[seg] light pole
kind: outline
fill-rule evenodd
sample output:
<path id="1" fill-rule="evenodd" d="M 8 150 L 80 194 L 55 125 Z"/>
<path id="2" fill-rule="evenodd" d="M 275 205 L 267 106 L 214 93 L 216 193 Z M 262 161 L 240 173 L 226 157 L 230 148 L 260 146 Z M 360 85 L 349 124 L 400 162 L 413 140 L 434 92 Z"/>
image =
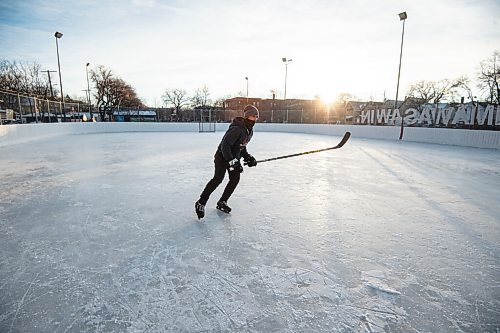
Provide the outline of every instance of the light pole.
<path id="1" fill-rule="evenodd" d="M 245 77 L 246 83 L 246 89 L 247 87 L 246 91 L 247 103 L 247 105 L 249 100 L 248 87 L 248 77 Z"/>
<path id="2" fill-rule="evenodd" d="M 284 95 L 284 99 L 286 111 L 286 121 L 288 124 L 289 117 L 288 110 L 288 106 L 286 98 L 287 84 L 287 69 L 288 65 L 292 60 L 293 59 L 288 59 L 285 57 L 283 57 L 282 60 L 285 65 L 285 80 Z"/>
<path id="3" fill-rule="evenodd" d="M 89 77 L 88 68 L 90 64 L 91 63 L 87 63 L 86 66 L 87 81 L 88 89 L 88 100 L 89 110 L 90 118 L 92 121 L 93 117 L 91 101 L 90 88 L 89 81 Z"/>
<path id="4" fill-rule="evenodd" d="M 396 110 L 398 101 L 399 86 L 400 78 L 401 67 L 402 55 L 403 48 L 404 34 L 405 21 L 407 18 L 407 12 L 403 12 L 399 14 L 400 21 L 403 21 L 402 35 L 401 42 L 400 57 L 398 74 L 397 87 L 396 94 L 396 98 L 394 106 L 395 111 Z M 403 136 L 404 120 L 404 113 L 400 113 L 401 119 L 401 127 L 399 140 L 402 140 Z"/>
<path id="5" fill-rule="evenodd" d="M 57 58 L 58 62 L 59 76 L 60 86 L 62 99 L 63 107 L 63 118 L 64 116 L 63 122 L 65 122 L 66 121 L 65 106 L 63 89 L 61 75 L 60 63 L 58 47 L 58 39 L 60 39 L 63 35 L 63 34 L 59 32 L 55 32 L 54 37 L 55 35 L 56 41 Z"/>

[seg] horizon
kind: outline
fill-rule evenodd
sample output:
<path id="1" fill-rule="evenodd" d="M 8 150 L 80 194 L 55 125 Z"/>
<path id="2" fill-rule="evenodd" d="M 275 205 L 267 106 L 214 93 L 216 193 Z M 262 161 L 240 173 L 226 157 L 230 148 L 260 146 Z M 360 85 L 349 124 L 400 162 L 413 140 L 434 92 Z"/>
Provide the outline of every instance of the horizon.
<path id="1" fill-rule="evenodd" d="M 165 89 L 182 88 L 190 94 L 206 85 L 211 99 L 246 96 L 247 81 L 249 97 L 272 98 L 271 90 L 277 91 L 276 98 L 284 98 L 285 69 L 281 58 L 293 59 L 288 65 L 286 98 L 313 99 L 318 96 L 328 104 L 340 93 L 349 93 L 360 99 L 395 99 L 400 51 L 402 24 L 398 17 L 399 12 L 407 11 L 398 100 L 404 96 L 410 85 L 422 80 L 430 81 L 468 76 L 476 89 L 475 77 L 481 61 L 490 57 L 500 44 L 498 15 L 500 11 L 500 3 L 492 0 L 475 1 L 427 0 L 418 2 L 385 0 L 375 5 L 365 1 L 300 1 L 292 7 L 282 0 L 267 3 L 262 1 L 238 1 L 228 4 L 218 0 L 185 4 L 180 1 L 132 0 L 125 3 L 114 1 L 89 2 L 32 0 L 14 4 L 0 3 L 0 44 L 5 60 L 36 61 L 46 70 L 58 70 L 54 34 L 58 30 L 64 36 L 58 41 L 64 94 L 73 97 L 84 97 L 86 86 L 86 62 L 93 68 L 102 64 L 132 86 L 146 105 L 154 107 L 164 106 L 161 97 Z"/>

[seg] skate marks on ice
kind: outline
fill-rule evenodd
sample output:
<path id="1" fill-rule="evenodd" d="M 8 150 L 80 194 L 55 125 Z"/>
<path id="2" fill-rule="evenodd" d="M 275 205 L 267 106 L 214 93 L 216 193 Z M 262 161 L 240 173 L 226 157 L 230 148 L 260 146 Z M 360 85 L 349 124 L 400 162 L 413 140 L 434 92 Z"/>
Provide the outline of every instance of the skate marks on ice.
<path id="1" fill-rule="evenodd" d="M 474 187 L 466 202 L 465 210 L 453 210 L 456 196 L 441 202 L 440 194 L 452 189 L 446 182 L 448 175 L 432 169 L 426 182 L 424 173 L 410 167 L 423 160 L 414 154 L 408 164 L 383 154 L 392 144 L 363 142 L 359 150 L 354 142 L 336 153 L 335 158 L 323 155 L 254 168 L 245 175 L 231 204 L 235 213 L 231 217 L 219 216 L 213 204 L 204 223 L 194 223 L 193 198 L 211 175 L 211 152 L 197 159 L 204 149 L 192 154 L 198 136 L 192 134 L 156 134 L 66 136 L 64 143 L 37 146 L 40 156 L 54 154 L 64 165 L 50 163 L 44 159 L 31 166 L 30 183 L 17 183 L 24 179 L 23 171 L 3 163 L 23 155 L 26 160 L 13 165 L 28 165 L 38 157 L 24 146 L 11 150 L 3 148 L 0 164 L 0 180 L 10 194 L 0 200 L 0 250 L 0 332 L 204 332 L 209 331 L 272 332 L 404 332 L 427 331 L 456 332 L 494 332 L 499 323 L 498 283 L 494 274 L 498 269 L 498 244 L 494 242 L 498 229 L 491 219 L 500 211 L 492 205 L 490 211 L 478 209 L 477 205 L 488 201 Z M 259 133 L 254 142 L 264 153 L 270 139 L 279 153 L 285 143 L 293 148 L 306 142 L 314 147 L 324 137 L 292 135 Z M 80 138 L 106 154 L 57 152 L 61 145 L 81 146 Z M 208 160 L 205 178 L 196 172 Z M 466 227 L 475 232 L 474 237 L 462 237 Z M 498 183 L 498 177 L 492 169 L 488 181 Z M 495 199 L 494 186 L 483 185 Z M 459 217 L 461 229 L 449 222 Z M 488 240 L 481 247 L 478 234 Z M 413 186 L 403 192 L 400 184 Z M 404 216 L 404 223 L 393 215 Z M 214 147 L 220 138 L 214 138 Z"/>
<path id="2" fill-rule="evenodd" d="M 187 237 L 180 239 L 158 240 L 153 244 L 144 248 L 119 266 L 100 271 L 96 279 L 89 277 L 88 291 L 94 291 L 81 301 L 85 304 L 69 317 L 76 321 L 64 323 L 67 327 L 81 327 L 98 332 L 121 330 L 133 332 L 220 331 L 266 331 L 353 332 L 383 332 L 388 323 L 396 323 L 404 318 L 404 312 L 396 306 L 397 294 L 390 288 L 382 273 L 361 275 L 368 282 L 368 287 L 360 280 L 357 287 L 350 288 L 345 285 L 336 267 L 311 254 L 306 244 L 298 244 L 298 250 L 291 249 L 286 241 L 274 243 L 271 233 L 263 234 L 258 231 L 256 237 L 249 236 L 251 225 L 228 223 L 213 223 L 207 228 L 200 229 L 194 226 L 181 232 Z M 268 216 L 258 216 L 256 222 L 271 223 L 274 219 Z M 268 224 L 262 230 L 272 230 L 273 226 Z M 300 240 L 298 236 L 289 240 Z M 372 286 L 378 286 L 376 293 Z"/>
<path id="3" fill-rule="evenodd" d="M 128 331 L 134 332 L 217 331 L 290 331 L 341 332 L 341 327 L 351 332 L 354 327 L 364 328 L 359 332 L 382 332 L 389 321 L 396 323 L 403 315 L 390 301 L 371 295 L 369 290 L 348 290 L 322 273 L 296 267 L 264 266 L 240 266 L 235 261 L 221 266 L 215 254 L 199 253 L 194 261 L 178 259 L 184 256 L 173 247 L 168 251 L 158 251 L 150 262 L 134 263 L 135 267 L 116 280 L 111 290 L 102 290 L 84 307 L 82 316 L 85 320 L 85 327 L 94 331 L 107 331 L 125 323 Z"/>

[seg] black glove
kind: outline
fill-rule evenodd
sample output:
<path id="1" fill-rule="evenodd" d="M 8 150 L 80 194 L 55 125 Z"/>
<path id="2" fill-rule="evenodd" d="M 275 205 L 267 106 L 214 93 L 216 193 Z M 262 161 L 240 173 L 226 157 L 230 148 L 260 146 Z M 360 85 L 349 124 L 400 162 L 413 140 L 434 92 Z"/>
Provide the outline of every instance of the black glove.
<path id="1" fill-rule="evenodd" d="M 249 167 L 253 167 L 257 165 L 257 161 L 252 155 L 248 155 L 244 160 L 245 160 L 247 166 L 248 165 Z"/>
<path id="2" fill-rule="evenodd" d="M 228 171 L 235 171 L 241 173 L 243 172 L 243 168 L 239 160 L 235 158 L 235 159 L 232 160 L 228 162 Z"/>

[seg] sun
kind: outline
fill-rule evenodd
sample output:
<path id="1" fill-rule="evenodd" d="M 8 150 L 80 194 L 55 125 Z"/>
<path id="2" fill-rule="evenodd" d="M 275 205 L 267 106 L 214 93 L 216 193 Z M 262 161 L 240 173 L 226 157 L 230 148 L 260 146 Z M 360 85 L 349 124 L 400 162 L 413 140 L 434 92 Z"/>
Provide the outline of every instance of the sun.
<path id="1" fill-rule="evenodd" d="M 318 75 L 314 77 L 312 86 L 311 87 L 314 92 L 315 96 L 318 96 L 323 103 L 328 105 L 334 102 L 338 99 L 339 90 L 338 89 L 338 84 L 332 80 L 332 75 Z"/>
<path id="2" fill-rule="evenodd" d="M 338 91 L 333 87 L 328 86 L 324 86 L 318 93 L 318 97 L 319 96 L 321 101 L 326 104 L 330 104 L 334 102 L 338 99 Z"/>

